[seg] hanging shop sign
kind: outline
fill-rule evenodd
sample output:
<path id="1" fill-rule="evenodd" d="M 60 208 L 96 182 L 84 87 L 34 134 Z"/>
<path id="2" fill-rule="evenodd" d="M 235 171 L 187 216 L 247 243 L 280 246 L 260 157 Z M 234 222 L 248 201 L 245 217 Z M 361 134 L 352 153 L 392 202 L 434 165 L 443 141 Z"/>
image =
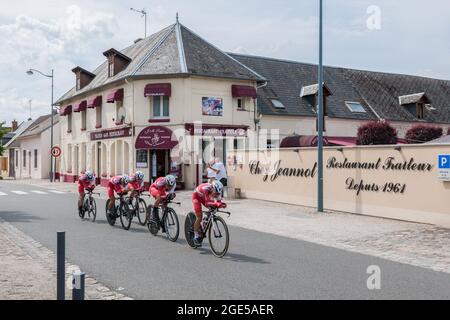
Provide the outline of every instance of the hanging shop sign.
<path id="1" fill-rule="evenodd" d="M 131 126 L 126 128 L 114 129 L 98 131 L 99 132 L 91 132 L 90 137 L 92 141 L 110 139 L 133 136 L 132 135 L 132 130 Z"/>

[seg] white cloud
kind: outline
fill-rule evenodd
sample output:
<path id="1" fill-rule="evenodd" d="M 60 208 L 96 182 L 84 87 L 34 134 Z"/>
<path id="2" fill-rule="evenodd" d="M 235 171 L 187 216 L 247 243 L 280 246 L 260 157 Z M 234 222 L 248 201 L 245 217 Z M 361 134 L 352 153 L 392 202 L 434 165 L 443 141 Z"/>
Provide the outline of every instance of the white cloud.
<path id="1" fill-rule="evenodd" d="M 41 20 L 25 15 L 18 15 L 13 23 L 0 26 L 0 37 L 5 40 L 0 43 L 0 49 L 2 53 L 0 64 L 0 74 L 9 76 L 0 77 L 0 110 L 1 120 L 25 120 L 28 116 L 28 99 L 34 99 L 33 112 L 35 116 L 49 112 L 50 96 L 50 79 L 36 75 L 31 78 L 24 73 L 29 68 L 34 68 L 49 74 L 51 69 L 55 69 L 55 100 L 72 86 L 74 79 L 69 70 L 79 64 L 93 64 L 96 56 L 101 59 L 101 50 L 110 45 L 110 40 L 118 27 L 116 19 L 112 14 L 100 13 L 84 14 L 78 6 L 71 5 L 65 10 L 66 15 L 56 20 Z M 91 69 L 94 65 L 84 66 Z"/>

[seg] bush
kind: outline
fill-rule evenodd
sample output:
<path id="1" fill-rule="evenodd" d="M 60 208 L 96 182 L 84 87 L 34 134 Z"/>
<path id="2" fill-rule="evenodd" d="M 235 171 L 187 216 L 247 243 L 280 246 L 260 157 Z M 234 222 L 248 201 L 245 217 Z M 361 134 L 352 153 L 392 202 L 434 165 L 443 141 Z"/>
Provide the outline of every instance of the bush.
<path id="1" fill-rule="evenodd" d="M 376 145 L 397 144 L 397 130 L 391 126 L 389 122 L 385 121 L 371 121 L 361 125 L 358 129 L 357 138 L 357 145 Z"/>
<path id="2" fill-rule="evenodd" d="M 443 134 L 443 128 L 439 127 L 419 124 L 412 127 L 406 133 L 405 138 L 409 144 L 422 143 L 434 140 L 440 138 Z"/>

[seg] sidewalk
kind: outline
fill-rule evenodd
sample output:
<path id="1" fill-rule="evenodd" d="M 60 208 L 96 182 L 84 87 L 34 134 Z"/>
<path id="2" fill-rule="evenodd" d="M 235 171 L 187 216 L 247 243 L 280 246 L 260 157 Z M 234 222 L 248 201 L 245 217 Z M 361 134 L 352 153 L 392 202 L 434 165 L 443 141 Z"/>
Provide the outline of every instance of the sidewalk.
<path id="1" fill-rule="evenodd" d="M 310 208 L 258 200 L 242 199 L 240 200 L 226 200 L 233 215 L 225 220 L 230 225 L 320 244 L 328 246 L 383 258 L 394 261 L 413 265 L 443 272 L 450 273 L 450 230 L 428 225 L 344 213 L 332 212 L 325 214 L 317 214 L 314 209 Z M 23 183 L 66 192 L 77 193 L 77 185 L 65 183 L 51 183 L 47 181 L 37 180 L 24 180 L 6 183 Z M 177 200 L 182 202 L 181 208 L 176 207 L 177 213 L 182 216 L 192 210 L 190 190 L 177 193 Z M 102 194 L 101 198 L 106 199 L 106 190 L 100 187 L 96 189 Z"/>
<path id="2" fill-rule="evenodd" d="M 0 300 L 56 300 L 56 257 L 54 253 L 29 237 L 19 230 L 0 218 Z M 86 289 L 85 294 L 85 300 L 128 300 L 131 299 L 106 287 L 88 275 L 86 275 L 85 282 Z M 71 282 L 72 272 L 81 269 L 77 266 L 66 263 L 66 300 L 72 300 L 72 294 L 71 290 L 67 284 Z"/>

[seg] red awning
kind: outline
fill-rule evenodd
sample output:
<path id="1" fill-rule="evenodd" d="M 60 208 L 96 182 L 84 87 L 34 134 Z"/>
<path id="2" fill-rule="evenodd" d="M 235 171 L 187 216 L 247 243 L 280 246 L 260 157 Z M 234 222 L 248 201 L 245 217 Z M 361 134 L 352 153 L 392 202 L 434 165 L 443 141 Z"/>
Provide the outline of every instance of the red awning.
<path id="1" fill-rule="evenodd" d="M 232 96 L 235 97 L 250 97 L 254 99 L 256 99 L 257 95 L 256 88 L 252 87 L 252 86 L 232 85 Z"/>
<path id="2" fill-rule="evenodd" d="M 61 107 L 60 110 L 60 116 L 66 116 L 72 113 L 72 105 L 66 105 L 68 106 Z"/>
<path id="3" fill-rule="evenodd" d="M 124 93 L 124 89 L 122 88 L 120 89 L 118 89 L 111 92 L 107 95 L 107 103 L 113 103 L 117 101 L 123 101 Z"/>
<path id="4" fill-rule="evenodd" d="M 90 108 L 100 107 L 102 104 L 102 96 L 99 96 L 92 98 L 88 100 L 87 107 Z"/>
<path id="5" fill-rule="evenodd" d="M 329 145 L 334 146 L 353 146 L 357 145 L 357 138 L 353 137 L 326 137 L 326 138 L 328 141 Z"/>
<path id="6" fill-rule="evenodd" d="M 144 94 L 145 97 L 152 96 L 166 96 L 170 97 L 171 95 L 171 84 L 169 83 L 164 83 L 160 84 L 150 84 L 146 85 L 145 89 Z"/>
<path id="7" fill-rule="evenodd" d="M 87 107 L 87 102 L 88 101 L 84 100 L 80 102 L 76 105 L 76 106 L 73 111 L 75 112 L 79 112 L 86 111 Z"/>

